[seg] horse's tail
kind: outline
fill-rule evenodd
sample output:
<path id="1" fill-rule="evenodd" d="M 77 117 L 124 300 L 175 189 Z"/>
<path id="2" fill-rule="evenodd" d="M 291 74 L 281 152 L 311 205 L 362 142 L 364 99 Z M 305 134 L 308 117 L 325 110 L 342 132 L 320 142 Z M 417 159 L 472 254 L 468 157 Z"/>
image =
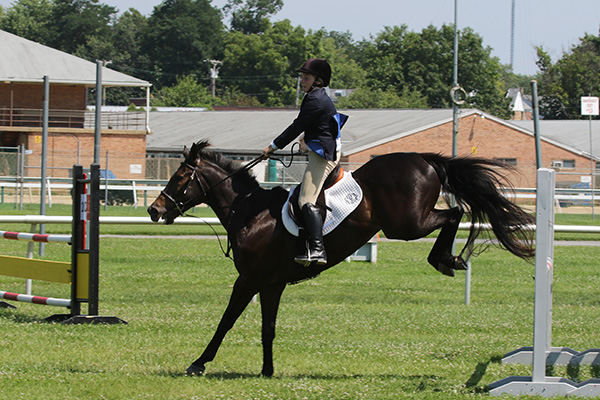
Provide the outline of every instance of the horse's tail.
<path id="1" fill-rule="evenodd" d="M 493 160 L 474 157 L 447 157 L 437 154 L 423 154 L 424 158 L 433 166 L 441 180 L 444 192 L 453 194 L 457 204 L 464 208 L 471 218 L 471 230 L 468 241 L 470 244 L 480 233 L 483 228 L 482 224 L 489 223 L 496 237 L 501 242 L 502 246 L 515 255 L 522 258 L 529 258 L 535 255 L 532 237 L 532 231 L 527 226 L 534 223 L 534 217 L 506 198 L 499 188 L 506 187 L 512 190 L 512 185 L 500 171 L 511 167 Z"/>

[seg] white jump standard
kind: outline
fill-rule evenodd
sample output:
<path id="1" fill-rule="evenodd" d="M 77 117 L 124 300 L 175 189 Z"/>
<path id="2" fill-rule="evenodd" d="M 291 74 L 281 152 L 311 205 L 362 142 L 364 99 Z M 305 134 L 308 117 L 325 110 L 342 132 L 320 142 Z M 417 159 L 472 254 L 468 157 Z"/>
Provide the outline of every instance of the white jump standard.
<path id="1" fill-rule="evenodd" d="M 534 395 L 547 397 L 560 396 L 578 396 L 595 397 L 600 396 L 600 379 L 590 379 L 583 382 L 577 383 L 565 378 L 546 376 L 546 364 L 561 364 L 565 365 L 578 359 L 580 364 L 591 359 L 590 355 L 598 355 L 598 349 L 589 350 L 585 352 L 579 353 L 569 348 L 551 347 L 552 303 L 552 289 L 554 262 L 554 214 L 555 170 L 539 168 L 537 179 L 536 222 L 535 292 L 534 305 L 534 328 L 533 347 L 523 347 L 507 354 L 501 362 L 506 363 L 532 363 L 532 376 L 512 376 L 490 384 L 490 395 L 499 396 L 504 394 L 517 395 Z"/>

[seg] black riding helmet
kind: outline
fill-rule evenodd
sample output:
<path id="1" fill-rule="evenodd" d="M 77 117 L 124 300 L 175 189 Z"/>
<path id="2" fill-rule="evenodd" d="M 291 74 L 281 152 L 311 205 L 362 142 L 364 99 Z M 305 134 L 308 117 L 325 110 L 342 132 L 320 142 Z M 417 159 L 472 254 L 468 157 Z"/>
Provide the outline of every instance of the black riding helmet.
<path id="1" fill-rule="evenodd" d="M 323 82 L 323 87 L 327 87 L 329 85 L 331 77 L 331 68 L 329 64 L 326 60 L 318 58 L 311 58 L 304 62 L 303 66 L 297 71 L 307 73 L 320 77 Z"/>

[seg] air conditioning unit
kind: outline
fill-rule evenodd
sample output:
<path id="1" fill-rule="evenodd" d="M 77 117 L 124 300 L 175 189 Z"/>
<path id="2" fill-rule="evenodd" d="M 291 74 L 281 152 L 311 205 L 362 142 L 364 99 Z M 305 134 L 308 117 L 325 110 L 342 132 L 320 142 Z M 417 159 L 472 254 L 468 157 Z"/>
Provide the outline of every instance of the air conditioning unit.
<path id="1" fill-rule="evenodd" d="M 563 161 L 553 160 L 551 166 L 553 168 L 563 168 Z"/>

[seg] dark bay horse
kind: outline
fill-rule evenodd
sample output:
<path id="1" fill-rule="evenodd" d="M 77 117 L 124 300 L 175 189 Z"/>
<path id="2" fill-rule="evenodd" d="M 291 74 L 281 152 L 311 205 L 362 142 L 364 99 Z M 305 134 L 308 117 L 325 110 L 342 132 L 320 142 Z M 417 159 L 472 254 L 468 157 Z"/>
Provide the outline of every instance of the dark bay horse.
<path id="1" fill-rule="evenodd" d="M 463 258 L 452 254 L 453 241 L 464 212 L 468 213 L 473 224 L 468 240 L 470 244 L 480 232 L 481 223 L 488 222 L 501 245 L 520 258 L 531 258 L 534 254 L 530 233 L 524 226 L 533 223 L 533 217 L 505 198 L 498 189 L 503 178 L 498 171 L 499 163 L 481 158 L 451 158 L 436 154 L 398 153 L 379 156 L 352 173 L 365 195 L 357 209 L 324 239 L 329 263 L 325 265 L 313 265 L 307 268 L 294 262 L 297 250 L 297 238 L 288 233 L 282 222 L 281 211 L 289 193 L 281 187 L 262 189 L 255 178 L 237 163 L 207 149 L 208 141 L 201 141 L 184 150 L 185 160 L 171 178 L 163 191 L 148 209 L 153 222 L 163 219 L 169 224 L 193 206 L 204 202 L 211 207 L 227 231 L 236 268 L 239 273 L 228 305 L 212 339 L 203 353 L 186 371 L 191 375 L 204 373 L 205 363 L 213 360 L 225 336 L 254 296 L 259 292 L 262 314 L 263 376 L 273 375 L 272 347 L 275 334 L 275 322 L 281 297 L 286 285 L 311 278 L 344 260 L 381 230 L 388 238 L 406 240 L 422 238 L 437 229 L 441 229 L 427 260 L 444 275 L 454 275 L 454 270 L 467 268 Z M 435 209 L 441 190 L 454 195 L 457 206 L 446 209 Z"/>

